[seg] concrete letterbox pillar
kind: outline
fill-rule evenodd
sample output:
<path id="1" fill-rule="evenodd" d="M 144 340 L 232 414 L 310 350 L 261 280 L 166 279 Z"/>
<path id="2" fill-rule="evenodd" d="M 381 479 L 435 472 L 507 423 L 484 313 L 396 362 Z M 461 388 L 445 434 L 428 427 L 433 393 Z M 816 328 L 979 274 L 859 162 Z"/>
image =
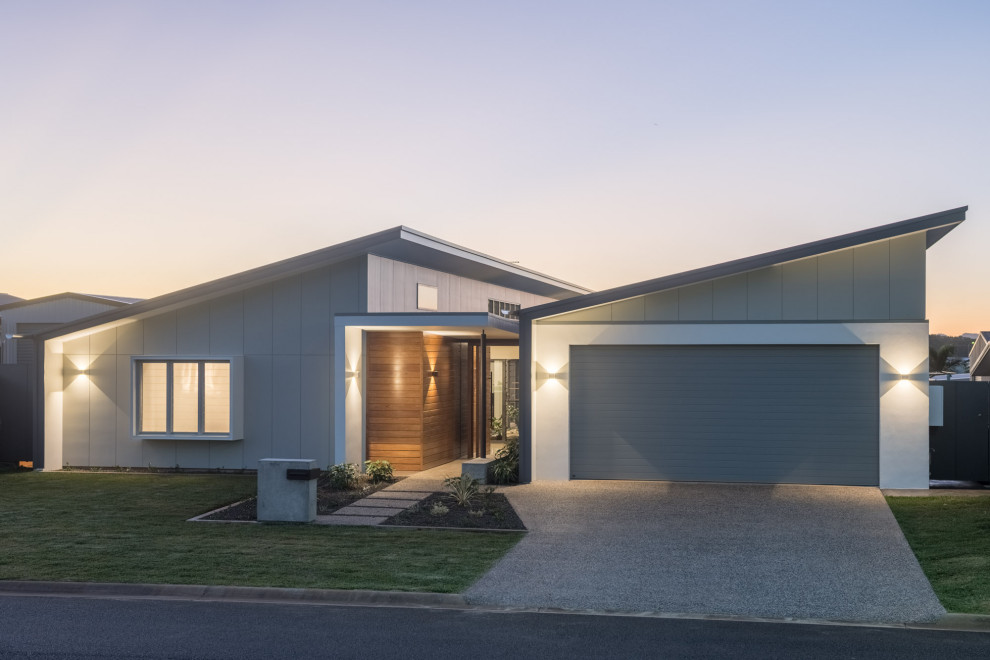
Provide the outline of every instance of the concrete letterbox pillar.
<path id="1" fill-rule="evenodd" d="M 260 459 L 258 470 L 258 481 L 257 520 L 262 521 L 299 522 L 312 522 L 316 519 L 317 507 L 316 489 L 319 472 L 315 460 L 301 459 Z"/>

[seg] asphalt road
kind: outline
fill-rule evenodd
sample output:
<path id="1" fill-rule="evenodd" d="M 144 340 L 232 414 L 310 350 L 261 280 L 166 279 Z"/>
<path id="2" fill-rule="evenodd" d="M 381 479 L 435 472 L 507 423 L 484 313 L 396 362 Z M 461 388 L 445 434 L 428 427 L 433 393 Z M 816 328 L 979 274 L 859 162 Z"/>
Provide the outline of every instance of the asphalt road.
<path id="1" fill-rule="evenodd" d="M 0 596 L 0 658 L 265 658 L 431 658 L 597 658 L 872 658 L 950 658 L 954 660 L 990 657 L 990 634 L 893 628 L 715 621 L 634 617 L 414 608 L 360 607 L 257 603 Z"/>

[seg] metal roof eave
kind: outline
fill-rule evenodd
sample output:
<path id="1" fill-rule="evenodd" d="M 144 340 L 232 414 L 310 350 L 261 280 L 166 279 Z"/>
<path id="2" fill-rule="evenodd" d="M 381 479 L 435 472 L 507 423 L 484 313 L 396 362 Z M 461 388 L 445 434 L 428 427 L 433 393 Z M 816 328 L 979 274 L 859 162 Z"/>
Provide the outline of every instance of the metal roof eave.
<path id="1" fill-rule="evenodd" d="M 968 205 L 945 211 L 765 253 L 593 293 L 574 298 L 522 309 L 519 314 L 521 319 L 536 319 L 583 309 L 661 291 L 737 274 L 878 241 L 923 231 L 926 232 L 926 247 L 930 247 L 964 220 Z"/>

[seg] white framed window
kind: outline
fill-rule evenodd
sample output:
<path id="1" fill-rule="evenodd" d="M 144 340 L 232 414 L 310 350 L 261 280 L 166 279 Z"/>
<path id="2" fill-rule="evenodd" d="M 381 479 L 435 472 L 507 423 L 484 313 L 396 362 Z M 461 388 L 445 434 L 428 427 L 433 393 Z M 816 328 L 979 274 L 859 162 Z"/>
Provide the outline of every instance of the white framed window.
<path id="1" fill-rule="evenodd" d="M 158 439 L 174 439 L 237 440 L 243 438 L 242 409 L 243 390 L 241 373 L 242 361 L 240 357 L 156 357 L 142 356 L 132 358 L 132 431 L 135 438 Z"/>
<path id="2" fill-rule="evenodd" d="M 423 310 L 434 311 L 438 311 L 438 287 L 421 283 L 417 283 L 417 309 Z"/>

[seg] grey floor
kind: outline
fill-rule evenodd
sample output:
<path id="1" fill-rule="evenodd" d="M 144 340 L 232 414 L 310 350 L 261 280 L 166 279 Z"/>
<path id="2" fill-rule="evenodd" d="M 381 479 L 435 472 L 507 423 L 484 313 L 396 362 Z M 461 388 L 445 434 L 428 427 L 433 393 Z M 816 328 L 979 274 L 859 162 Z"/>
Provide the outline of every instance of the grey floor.
<path id="1" fill-rule="evenodd" d="M 531 531 L 507 556 L 464 594 L 471 603 L 535 607 L 737 615 L 776 618 L 786 617 L 852 621 L 898 622 L 934 620 L 944 613 L 878 489 L 824 486 L 788 486 L 641 482 L 574 481 L 520 485 L 504 491 Z"/>

